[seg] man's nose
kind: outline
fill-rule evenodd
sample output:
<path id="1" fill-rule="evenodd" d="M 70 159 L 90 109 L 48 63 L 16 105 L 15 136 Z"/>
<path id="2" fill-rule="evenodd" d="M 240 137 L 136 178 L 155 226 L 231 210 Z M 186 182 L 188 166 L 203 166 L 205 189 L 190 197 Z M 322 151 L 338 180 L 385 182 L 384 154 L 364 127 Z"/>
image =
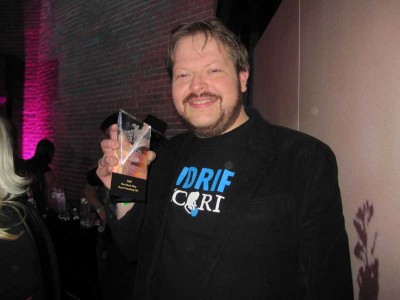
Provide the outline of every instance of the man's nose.
<path id="1" fill-rule="evenodd" d="M 199 74 L 194 74 L 196 75 L 193 75 L 191 83 L 191 88 L 193 92 L 200 92 L 206 90 L 208 85 L 207 82 L 203 76 Z"/>

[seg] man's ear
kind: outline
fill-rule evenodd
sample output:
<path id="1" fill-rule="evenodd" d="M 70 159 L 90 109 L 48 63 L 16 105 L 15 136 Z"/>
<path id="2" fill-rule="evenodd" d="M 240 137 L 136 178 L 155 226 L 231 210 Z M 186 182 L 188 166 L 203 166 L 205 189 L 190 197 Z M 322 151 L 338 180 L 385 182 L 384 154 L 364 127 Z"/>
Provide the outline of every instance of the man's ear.
<path id="1" fill-rule="evenodd" d="M 241 92 L 243 93 L 247 91 L 247 83 L 249 76 L 249 70 L 245 70 L 247 71 L 243 71 L 239 72 L 239 76 L 240 88 Z"/>

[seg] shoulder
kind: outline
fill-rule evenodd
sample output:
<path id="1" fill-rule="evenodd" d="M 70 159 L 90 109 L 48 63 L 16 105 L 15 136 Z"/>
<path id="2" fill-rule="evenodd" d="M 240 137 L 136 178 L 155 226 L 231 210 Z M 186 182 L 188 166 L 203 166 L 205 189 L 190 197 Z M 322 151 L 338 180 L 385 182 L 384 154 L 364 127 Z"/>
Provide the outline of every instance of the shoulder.
<path id="1" fill-rule="evenodd" d="M 7 213 L 7 220 L 6 225 L 10 228 L 9 232 L 13 234 L 22 234 L 15 240 L 4 240 L 0 239 L 0 248 L 2 252 L 1 263 L 4 268 L 0 275 L 1 295 L 7 299 L 25 299 L 31 294 L 33 290 L 37 289 L 38 278 L 38 266 L 35 242 L 31 238 L 31 228 L 28 228 L 25 222 L 28 212 L 27 206 L 25 206 L 25 200 L 21 198 L 12 199 L 19 204 L 13 207 L 8 207 L 4 213 Z M 5 220 L 3 215 L 2 221 Z"/>
<path id="2" fill-rule="evenodd" d="M 326 143 L 311 135 L 304 132 L 299 131 L 281 126 L 274 125 L 270 125 L 271 127 L 271 131 L 272 135 L 276 142 L 284 146 L 309 147 L 316 147 L 330 151 L 330 147 Z"/>
<path id="3" fill-rule="evenodd" d="M 25 221 L 28 213 L 27 208 L 28 202 L 26 196 L 22 197 L 23 196 L 19 196 L 12 199 L 6 203 L 2 204 L 0 218 L 0 222 L 2 229 L 8 228 L 6 232 L 13 234 L 18 234 L 24 232 L 25 226 Z"/>
<path id="4" fill-rule="evenodd" d="M 278 125 L 272 124 L 265 120 L 257 111 L 254 116 L 255 120 L 255 131 L 252 137 L 252 144 L 258 144 L 258 147 L 274 147 L 279 154 L 282 155 L 292 158 L 299 157 L 305 158 L 319 156 L 327 158 L 325 159 L 336 161 L 335 155 L 331 148 L 323 141 L 306 133 Z"/>
<path id="5" fill-rule="evenodd" d="M 279 148 L 282 156 L 292 162 L 299 169 L 303 169 L 302 171 L 305 177 L 312 178 L 316 177 L 321 178 L 336 178 L 338 170 L 336 157 L 330 146 L 318 139 L 305 133 L 281 128 L 276 128 L 276 133 L 277 139 L 280 143 Z"/>
<path id="6" fill-rule="evenodd" d="M 17 229 L 20 230 L 20 225 L 23 219 L 23 217 L 22 217 L 25 213 L 25 206 L 21 202 L 14 198 L 13 203 L 3 204 L 1 210 L 1 221 L 0 223 L 3 228 L 9 228 L 10 233 L 15 234 L 19 232 L 15 230 Z"/>

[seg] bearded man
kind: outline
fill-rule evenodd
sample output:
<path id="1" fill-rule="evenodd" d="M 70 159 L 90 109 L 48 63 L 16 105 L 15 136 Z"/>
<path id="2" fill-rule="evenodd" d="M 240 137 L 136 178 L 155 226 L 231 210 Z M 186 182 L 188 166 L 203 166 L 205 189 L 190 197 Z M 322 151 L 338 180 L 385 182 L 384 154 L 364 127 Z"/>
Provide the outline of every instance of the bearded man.
<path id="1" fill-rule="evenodd" d="M 172 97 L 177 112 L 189 129 L 188 133 L 171 138 L 158 153 L 152 165 L 148 183 L 146 212 L 142 203 L 118 204 L 117 219 L 111 221 L 114 235 L 128 255 L 139 262 L 135 284 L 133 299 L 353 299 L 348 240 L 344 223 L 335 156 L 328 146 L 306 134 L 270 124 L 254 109 L 243 107 L 242 98 L 246 91 L 249 74 L 248 54 L 241 41 L 218 20 L 212 19 L 181 25 L 172 32 L 166 64 L 172 83 Z M 112 139 L 102 141 L 103 156 L 96 172 L 106 185 L 110 185 L 112 168 L 118 163 L 113 154 L 118 147 L 116 127 L 112 127 Z M 143 232 L 138 229 L 143 221 Z"/>

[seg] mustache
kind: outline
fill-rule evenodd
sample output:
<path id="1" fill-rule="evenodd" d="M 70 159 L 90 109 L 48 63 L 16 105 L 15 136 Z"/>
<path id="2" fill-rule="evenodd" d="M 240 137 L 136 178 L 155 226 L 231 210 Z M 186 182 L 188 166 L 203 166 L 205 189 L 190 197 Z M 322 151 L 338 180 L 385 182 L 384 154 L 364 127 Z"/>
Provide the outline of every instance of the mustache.
<path id="1" fill-rule="evenodd" d="M 222 97 L 218 95 L 208 92 L 204 92 L 200 94 L 192 93 L 191 93 L 183 99 L 183 104 L 185 104 L 189 101 L 194 98 L 199 98 L 203 97 L 212 98 L 215 100 L 222 100 Z"/>

